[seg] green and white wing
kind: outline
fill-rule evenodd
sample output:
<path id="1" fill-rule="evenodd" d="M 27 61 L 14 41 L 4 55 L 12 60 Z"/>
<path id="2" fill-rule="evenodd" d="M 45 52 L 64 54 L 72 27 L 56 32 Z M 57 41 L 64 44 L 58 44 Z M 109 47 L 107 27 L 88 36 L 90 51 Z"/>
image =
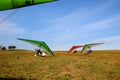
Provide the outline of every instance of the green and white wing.
<path id="1" fill-rule="evenodd" d="M 51 50 L 45 42 L 41 41 L 32 40 L 26 39 L 17 38 L 18 40 L 22 40 L 23 41 L 34 45 L 40 47 L 46 51 L 51 55 L 54 56 L 53 52 Z"/>

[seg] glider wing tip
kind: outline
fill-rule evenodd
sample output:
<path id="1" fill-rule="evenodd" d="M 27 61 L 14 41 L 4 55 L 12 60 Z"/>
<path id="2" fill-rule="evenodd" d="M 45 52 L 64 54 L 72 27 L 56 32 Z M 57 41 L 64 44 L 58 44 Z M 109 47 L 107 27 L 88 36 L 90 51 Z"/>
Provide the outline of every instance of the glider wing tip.
<path id="1" fill-rule="evenodd" d="M 18 40 L 21 38 L 16 38 Z"/>
<path id="2" fill-rule="evenodd" d="M 16 38 L 17 40 L 21 40 L 21 38 Z"/>

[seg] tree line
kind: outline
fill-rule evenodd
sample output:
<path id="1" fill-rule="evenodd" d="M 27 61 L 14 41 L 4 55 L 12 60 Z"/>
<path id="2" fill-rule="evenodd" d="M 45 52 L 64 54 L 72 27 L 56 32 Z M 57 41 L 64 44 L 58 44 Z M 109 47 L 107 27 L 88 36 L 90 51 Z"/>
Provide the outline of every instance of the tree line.
<path id="1" fill-rule="evenodd" d="M 0 45 L 0 50 L 8 50 L 6 49 L 11 50 L 15 50 L 16 48 L 16 46 L 15 45 L 11 46 L 11 45 L 7 47 Z"/>

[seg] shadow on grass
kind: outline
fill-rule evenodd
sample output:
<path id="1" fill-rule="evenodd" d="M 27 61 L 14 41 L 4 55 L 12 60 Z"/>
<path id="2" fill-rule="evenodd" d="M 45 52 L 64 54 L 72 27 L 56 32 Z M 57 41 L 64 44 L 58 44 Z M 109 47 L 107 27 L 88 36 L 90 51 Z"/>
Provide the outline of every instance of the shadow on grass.
<path id="1" fill-rule="evenodd" d="M 20 78 L 10 78 L 12 77 L 5 78 L 1 77 L 3 78 L 0 77 L 0 80 L 26 80 L 28 79 Z"/>

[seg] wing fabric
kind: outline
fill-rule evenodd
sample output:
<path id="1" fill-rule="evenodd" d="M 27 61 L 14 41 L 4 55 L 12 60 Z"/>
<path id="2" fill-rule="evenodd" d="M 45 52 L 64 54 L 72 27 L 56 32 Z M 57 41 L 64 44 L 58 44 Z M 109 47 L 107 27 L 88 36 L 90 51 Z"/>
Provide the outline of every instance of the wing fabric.
<path id="1" fill-rule="evenodd" d="M 24 39 L 16 38 L 19 40 L 21 40 L 34 45 L 40 47 L 46 51 L 51 55 L 54 56 L 53 52 L 51 50 L 47 45 L 45 42 L 41 41 L 32 40 Z"/>
<path id="2" fill-rule="evenodd" d="M 87 45 L 90 47 L 93 47 L 97 45 L 103 44 L 105 43 L 93 43 L 91 44 L 84 44 Z"/>
<path id="3" fill-rule="evenodd" d="M 86 51 L 89 47 L 88 45 L 85 45 L 81 51 L 81 53 L 85 53 Z"/>
<path id="4" fill-rule="evenodd" d="M 79 48 L 84 46 L 72 46 L 68 52 L 69 53 L 73 51 L 74 49 Z"/>
<path id="5" fill-rule="evenodd" d="M 0 12 L 1 10 L 5 10 L 12 9 L 19 8 L 23 7 L 28 6 L 39 4 L 51 2 L 56 1 L 58 0 L 0 0 Z"/>
<path id="6" fill-rule="evenodd" d="M 93 43 L 91 44 L 85 44 L 82 50 L 81 49 L 81 53 L 85 53 L 87 49 L 93 47 L 97 45 L 103 44 L 105 43 Z"/>

